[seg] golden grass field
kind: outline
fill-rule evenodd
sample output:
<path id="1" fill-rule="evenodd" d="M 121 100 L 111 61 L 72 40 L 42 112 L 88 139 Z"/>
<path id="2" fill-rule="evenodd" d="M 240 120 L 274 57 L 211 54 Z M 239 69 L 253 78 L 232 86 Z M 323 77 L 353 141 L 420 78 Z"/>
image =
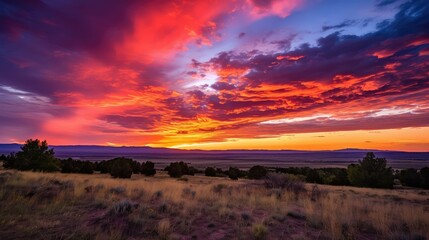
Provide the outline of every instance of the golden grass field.
<path id="1" fill-rule="evenodd" d="M 200 176 L 188 176 L 179 180 L 168 177 L 165 173 L 157 173 L 155 177 L 146 177 L 142 175 L 133 175 L 131 179 L 114 179 L 106 174 L 95 174 L 91 175 L 5 171 L 0 170 L 0 239 L 209 239 L 429 239 L 429 190 L 405 189 L 385 190 L 317 185 L 309 184 L 305 185 L 306 191 L 290 191 L 278 189 L 268 189 L 263 185 L 263 181 L 242 179 L 235 181 L 229 179 Z"/>

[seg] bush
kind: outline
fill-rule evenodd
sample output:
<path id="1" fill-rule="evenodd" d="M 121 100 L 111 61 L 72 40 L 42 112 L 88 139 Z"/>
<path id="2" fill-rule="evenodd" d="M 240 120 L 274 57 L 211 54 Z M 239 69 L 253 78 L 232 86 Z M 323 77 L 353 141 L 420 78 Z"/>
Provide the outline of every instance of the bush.
<path id="1" fill-rule="evenodd" d="M 60 160 L 61 164 L 61 172 L 64 173 L 78 173 L 91 174 L 93 173 L 95 168 L 95 164 L 91 162 L 87 161 L 84 161 L 74 160 L 71 158 L 69 158 L 65 160 Z"/>
<path id="2" fill-rule="evenodd" d="M 182 169 L 179 163 L 175 162 L 173 163 L 171 163 L 168 169 L 168 173 L 170 177 L 179 178 L 183 175 L 182 170 Z"/>
<path id="3" fill-rule="evenodd" d="M 400 170 L 399 179 L 402 185 L 406 186 L 415 187 L 420 187 L 421 180 L 420 178 L 420 174 L 416 171 L 418 170 L 414 169 L 409 168 L 409 169 Z"/>
<path id="4" fill-rule="evenodd" d="M 269 172 L 264 179 L 265 186 L 268 188 L 276 188 L 285 189 L 289 191 L 291 191 L 297 194 L 305 191 L 305 187 L 303 182 L 304 176 L 300 176 L 288 174 L 275 173 Z"/>
<path id="5" fill-rule="evenodd" d="M 188 169 L 188 173 L 183 175 L 192 175 L 192 176 L 196 174 L 197 173 L 201 173 L 203 172 L 191 166 L 189 166 Z"/>
<path id="6" fill-rule="evenodd" d="M 306 176 L 306 181 L 310 183 L 322 183 L 322 180 L 320 176 L 318 171 L 316 169 L 313 169 L 309 170 Z M 347 177 L 347 174 L 346 175 Z"/>
<path id="7" fill-rule="evenodd" d="M 152 176 L 156 174 L 156 171 L 154 167 L 154 163 L 150 161 L 147 161 L 141 165 L 141 173 L 145 175 L 146 176 Z"/>
<path id="8" fill-rule="evenodd" d="M 104 174 L 106 173 L 110 173 L 111 168 L 112 164 L 112 160 L 108 160 L 110 161 L 106 161 L 96 162 L 95 166 L 96 166 L 95 170 L 100 171 L 100 173 Z"/>
<path id="9" fill-rule="evenodd" d="M 120 165 L 124 165 L 123 169 L 124 168 L 127 169 L 131 169 L 131 173 L 140 173 L 141 171 L 141 165 L 140 163 L 129 158 L 119 157 L 121 158 L 115 158 L 107 161 L 103 161 L 94 163 L 94 169 L 96 170 L 101 172 L 99 173 L 108 173 L 112 174 L 112 171 L 117 172 L 121 167 L 122 166 L 114 166 L 115 164 L 117 165 L 118 161 L 121 161 Z M 123 175 L 126 176 L 127 174 Z M 115 167 L 115 169 L 112 168 Z"/>
<path id="10" fill-rule="evenodd" d="M 251 179 L 261 179 L 267 175 L 267 169 L 265 167 L 257 165 L 258 166 L 255 166 L 251 167 L 249 171 L 248 176 Z"/>
<path id="11" fill-rule="evenodd" d="M 118 215 L 125 215 L 130 214 L 133 210 L 134 209 L 138 208 L 138 204 L 132 202 L 128 200 L 123 200 L 121 201 L 116 203 L 112 208 L 110 212 L 113 214 Z"/>
<path id="12" fill-rule="evenodd" d="M 133 173 L 136 174 L 140 173 L 141 171 L 141 164 L 139 162 L 135 161 L 134 161 L 131 159 L 126 159 L 128 160 L 131 167 Z"/>
<path id="13" fill-rule="evenodd" d="M 290 174 L 295 175 L 300 175 L 305 176 L 306 182 L 313 183 L 323 184 L 336 185 L 350 185 L 348 178 L 347 170 L 343 168 L 318 168 L 314 169 L 307 167 L 289 167 L 287 168 L 275 168 L 275 171 L 278 172 Z"/>
<path id="14" fill-rule="evenodd" d="M 4 168 L 11 168 L 21 170 L 28 170 L 50 172 L 60 171 L 60 164 L 59 160 L 55 158 L 53 149 L 49 149 L 46 140 L 41 142 L 40 140 L 28 139 L 25 143 L 21 148 L 21 151 L 15 154 L 11 154 L 4 159 Z"/>
<path id="15" fill-rule="evenodd" d="M 233 180 L 238 180 L 240 174 L 240 170 L 239 169 L 234 167 L 230 167 L 227 173 L 228 177 Z"/>
<path id="16" fill-rule="evenodd" d="M 369 152 L 363 159 L 359 161 L 359 164 L 352 164 L 348 166 L 347 170 L 348 178 L 350 182 L 353 186 L 363 187 L 384 188 L 393 188 L 393 178 L 392 169 L 386 167 L 386 158 L 376 158 L 373 152 Z"/>
<path id="17" fill-rule="evenodd" d="M 425 167 L 420 170 L 420 184 L 422 188 L 429 189 L 429 167 Z"/>
<path id="18" fill-rule="evenodd" d="M 3 154 L 0 156 L 0 161 L 3 162 L 8 158 Z"/>
<path id="19" fill-rule="evenodd" d="M 215 169 L 212 167 L 207 167 L 205 170 L 205 176 L 214 177 L 218 176 L 217 175 L 217 173 L 216 169 Z"/>
<path id="20" fill-rule="evenodd" d="M 165 169 L 171 177 L 179 178 L 180 177 L 183 175 L 194 175 L 194 174 L 199 171 L 193 167 L 189 167 L 187 164 L 182 161 L 178 162 L 169 163 L 171 164 L 165 168 Z"/>
<path id="21" fill-rule="evenodd" d="M 121 157 L 122 158 L 116 158 L 112 160 L 111 165 L 110 173 L 112 177 L 117 178 L 131 178 L 131 176 L 133 172 L 129 159 Z"/>
<path id="22" fill-rule="evenodd" d="M 265 180 L 264 178 L 264 183 L 267 188 L 284 188 L 287 181 L 287 179 L 286 174 L 278 173 L 268 173 L 266 176 Z"/>

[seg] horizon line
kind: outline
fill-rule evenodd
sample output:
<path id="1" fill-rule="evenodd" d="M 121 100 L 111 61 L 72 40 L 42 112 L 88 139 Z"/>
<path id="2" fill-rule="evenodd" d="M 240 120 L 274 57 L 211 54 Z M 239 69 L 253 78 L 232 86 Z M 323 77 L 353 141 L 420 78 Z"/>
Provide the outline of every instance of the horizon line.
<path id="1" fill-rule="evenodd" d="M 314 152 L 322 152 L 343 151 L 347 151 L 347 150 L 351 151 L 355 150 L 357 151 L 380 152 L 406 152 L 429 153 L 429 150 L 419 151 L 394 150 L 376 149 L 367 149 L 350 147 L 350 148 L 331 149 L 315 150 L 307 149 L 303 150 L 291 149 L 194 149 L 163 147 L 155 147 L 144 145 L 109 145 L 87 144 L 69 144 L 63 145 L 65 144 L 57 145 L 53 144 L 49 147 L 100 147 L 123 148 L 142 148 L 159 149 L 163 149 L 185 151 L 208 151 L 206 152 L 215 151 L 291 151 Z M 19 143 L 13 142 L 15 143 L 0 143 L 0 145 L 23 145 L 23 143 Z"/>

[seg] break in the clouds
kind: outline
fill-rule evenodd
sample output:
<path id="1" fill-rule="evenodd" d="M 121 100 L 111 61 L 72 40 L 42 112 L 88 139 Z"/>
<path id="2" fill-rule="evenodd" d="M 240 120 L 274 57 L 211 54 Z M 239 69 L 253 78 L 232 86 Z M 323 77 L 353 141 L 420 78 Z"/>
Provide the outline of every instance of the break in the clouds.
<path id="1" fill-rule="evenodd" d="M 287 134 L 412 128 L 421 127 L 427 132 L 429 121 L 429 5 L 426 0 L 403 1 L 318 1 L 246 0 L 209 2 L 205 1 L 52 1 L 48 0 L 16 1 L 0 1 L 0 122 L 0 142 L 20 142 L 30 137 L 46 138 L 55 144 L 98 144 L 115 143 L 121 145 L 187 146 L 194 144 L 225 141 L 229 139 L 277 137 Z M 429 143 L 417 143 L 425 148 Z"/>

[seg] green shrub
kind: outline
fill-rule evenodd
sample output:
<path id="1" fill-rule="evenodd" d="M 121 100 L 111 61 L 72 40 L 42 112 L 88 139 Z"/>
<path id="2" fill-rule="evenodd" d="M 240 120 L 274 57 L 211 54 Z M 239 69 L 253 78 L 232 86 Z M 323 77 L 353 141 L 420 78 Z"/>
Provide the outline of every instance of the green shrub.
<path id="1" fill-rule="evenodd" d="M 3 159 L 4 164 L 2 165 L 6 168 L 9 168 L 21 170 L 28 170 L 48 172 L 54 172 L 60 170 L 60 161 L 54 157 L 54 149 L 49 149 L 46 140 L 41 142 L 40 140 L 28 139 L 22 147 L 21 145 L 21 150 L 15 154 L 11 154 Z"/>
<path id="2" fill-rule="evenodd" d="M 370 152 L 357 164 L 352 164 L 348 166 L 347 170 L 348 178 L 350 182 L 353 186 L 363 187 L 384 188 L 393 188 L 393 176 L 392 169 L 386 167 L 386 158 L 376 158 L 374 153 Z"/>

